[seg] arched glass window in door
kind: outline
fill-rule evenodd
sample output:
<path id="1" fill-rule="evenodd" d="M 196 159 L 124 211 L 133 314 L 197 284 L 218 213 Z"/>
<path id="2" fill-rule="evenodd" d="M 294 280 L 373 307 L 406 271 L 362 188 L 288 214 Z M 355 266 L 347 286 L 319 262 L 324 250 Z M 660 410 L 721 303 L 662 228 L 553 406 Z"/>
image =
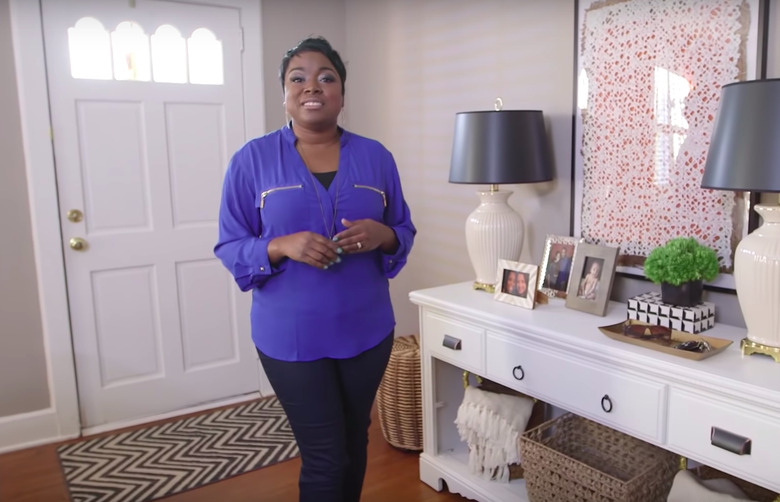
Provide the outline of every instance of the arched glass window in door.
<path id="1" fill-rule="evenodd" d="M 111 80 L 113 78 L 111 60 L 111 43 L 108 31 L 104 27 L 97 19 L 90 17 L 81 18 L 73 27 L 68 29 L 68 38 L 71 74 L 74 78 L 85 79 Z"/>
<path id="2" fill-rule="evenodd" d="M 149 81 L 151 76 L 149 44 L 149 38 L 140 25 L 130 21 L 126 21 L 119 24 L 111 36 L 113 55 L 114 79 L 122 80 Z"/>
<path id="3" fill-rule="evenodd" d="M 170 24 L 160 25 L 150 38 L 139 24 L 132 21 L 122 21 L 112 33 L 108 32 L 100 21 L 91 17 L 84 17 L 68 30 L 68 38 L 72 77 L 82 79 L 150 81 L 165 83 L 219 85 L 224 84 L 223 52 L 222 43 L 210 29 L 200 28 L 193 31 L 191 37 L 185 40 L 180 31 Z"/>
<path id="4" fill-rule="evenodd" d="M 222 42 L 216 39 L 215 35 L 209 30 L 204 28 L 200 28 L 195 30 L 187 41 L 188 49 L 189 77 L 190 83 L 195 84 L 220 85 L 224 84 L 223 69 L 223 61 Z"/>
<path id="5" fill-rule="evenodd" d="M 171 25 L 161 25 L 151 37 L 153 78 L 155 82 L 168 83 L 187 83 L 187 56 L 186 43 L 180 32 Z"/>

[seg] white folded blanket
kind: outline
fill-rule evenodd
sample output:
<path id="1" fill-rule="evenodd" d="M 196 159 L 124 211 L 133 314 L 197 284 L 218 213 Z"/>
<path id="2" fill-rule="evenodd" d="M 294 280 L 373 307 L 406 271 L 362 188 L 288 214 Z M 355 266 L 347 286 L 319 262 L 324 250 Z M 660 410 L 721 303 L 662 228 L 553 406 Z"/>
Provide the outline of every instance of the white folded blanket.
<path id="1" fill-rule="evenodd" d="M 509 481 L 509 464 L 515 464 L 520 462 L 519 442 L 520 436 L 525 430 L 532 412 L 534 401 L 530 398 L 484 391 L 476 387 L 468 386 L 465 390 L 463 401 L 459 407 L 455 422 L 461 439 L 469 445 L 469 469 L 474 474 L 480 474 L 489 479 L 494 479 L 505 482 Z"/>
<path id="2" fill-rule="evenodd" d="M 727 479 L 701 480 L 691 472 L 687 470 L 681 470 L 676 475 L 668 497 L 666 502 L 725 502 L 750 500 L 748 496 L 734 483 Z"/>

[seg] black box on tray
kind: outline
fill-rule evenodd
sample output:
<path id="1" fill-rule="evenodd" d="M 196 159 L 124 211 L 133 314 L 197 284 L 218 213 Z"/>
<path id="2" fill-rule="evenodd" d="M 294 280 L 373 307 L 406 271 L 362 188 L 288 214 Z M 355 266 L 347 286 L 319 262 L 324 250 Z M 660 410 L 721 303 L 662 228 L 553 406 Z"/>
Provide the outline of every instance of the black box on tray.
<path id="1" fill-rule="evenodd" d="M 668 327 L 674 330 L 697 334 L 713 327 L 715 323 L 715 305 L 710 302 L 703 302 L 696 306 L 688 307 L 666 304 L 661 301 L 661 294 L 656 292 L 650 292 L 627 299 L 628 308 L 627 313 L 628 319 L 655 325 Z"/>

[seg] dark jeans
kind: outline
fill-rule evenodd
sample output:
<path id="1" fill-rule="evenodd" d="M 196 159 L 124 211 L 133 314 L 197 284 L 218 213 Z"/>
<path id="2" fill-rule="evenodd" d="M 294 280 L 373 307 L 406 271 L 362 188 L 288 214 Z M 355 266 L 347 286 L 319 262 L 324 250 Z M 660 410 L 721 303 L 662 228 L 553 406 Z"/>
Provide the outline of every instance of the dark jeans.
<path id="1" fill-rule="evenodd" d="M 393 343 L 393 332 L 378 345 L 350 359 L 323 359 L 307 362 L 288 362 L 270 358 L 258 350 L 263 367 L 277 397 L 286 413 L 301 453 L 302 464 L 299 480 L 300 502 L 359 502 L 367 463 L 368 430 L 371 410 L 378 387 L 388 362 Z"/>

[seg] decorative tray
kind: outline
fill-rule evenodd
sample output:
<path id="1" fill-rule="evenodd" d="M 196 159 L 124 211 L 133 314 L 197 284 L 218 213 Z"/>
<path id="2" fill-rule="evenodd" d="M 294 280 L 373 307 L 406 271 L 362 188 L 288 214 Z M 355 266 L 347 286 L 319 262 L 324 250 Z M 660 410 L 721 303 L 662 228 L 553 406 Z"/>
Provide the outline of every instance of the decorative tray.
<path id="1" fill-rule="evenodd" d="M 617 324 L 599 327 L 600 331 L 612 339 L 640 346 L 693 360 L 701 360 L 712 356 L 726 349 L 733 342 L 729 340 L 689 333 L 671 329 L 669 338 L 653 338 L 653 331 L 663 329 L 657 326 L 633 320 L 627 320 Z M 700 352 L 679 349 L 674 347 L 683 342 L 706 342 L 707 348 Z M 645 327 L 646 336 L 642 335 L 643 326 Z M 631 335 L 627 334 L 627 330 L 631 330 Z"/>

